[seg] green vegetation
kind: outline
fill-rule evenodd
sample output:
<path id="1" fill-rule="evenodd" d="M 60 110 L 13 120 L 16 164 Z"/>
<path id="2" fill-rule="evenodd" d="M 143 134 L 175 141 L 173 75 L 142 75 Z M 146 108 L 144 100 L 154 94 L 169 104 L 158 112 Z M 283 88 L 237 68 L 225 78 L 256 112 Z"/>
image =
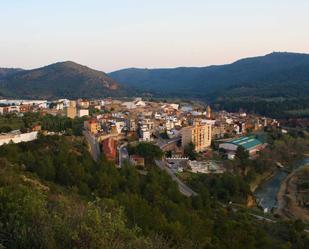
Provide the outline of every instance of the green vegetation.
<path id="1" fill-rule="evenodd" d="M 192 67 L 186 67 L 167 69 L 142 69 L 130 68 L 110 73 L 111 77 L 127 86 L 139 89 L 143 92 L 152 92 L 154 96 L 161 98 L 172 98 L 176 97 L 206 101 L 219 109 L 225 109 L 229 111 L 239 111 L 240 108 L 248 112 L 254 112 L 269 116 L 276 117 L 296 116 L 297 113 L 308 117 L 308 112 L 304 110 L 309 109 L 309 73 L 308 69 L 309 61 L 309 55 L 305 54 L 289 53 L 272 53 L 264 56 L 242 59 L 231 64 L 198 68 Z"/>
<path id="2" fill-rule="evenodd" d="M 150 164 L 154 163 L 154 160 L 157 159 L 161 159 L 164 154 L 162 150 L 157 146 L 150 143 L 144 142 L 142 142 L 135 146 L 129 146 L 128 148 L 129 154 L 136 154 L 141 156 L 145 158 L 146 163 Z"/>
<path id="3" fill-rule="evenodd" d="M 3 84 L 0 85 L 0 91 L 5 97 L 18 98 L 28 98 L 35 99 L 40 98 L 44 99 L 49 98 L 88 98 L 119 95 L 122 91 L 117 83 L 103 72 L 91 69 L 73 62 L 68 61 L 66 62 L 61 62 L 49 65 L 44 67 L 31 70 L 17 70 L 4 74 L 0 75 L 1 80 Z"/>
<path id="4" fill-rule="evenodd" d="M 197 156 L 197 153 L 195 151 L 195 147 L 193 143 L 192 142 L 190 143 L 189 144 L 185 146 L 184 151 L 184 155 L 190 159 L 191 160 L 196 160 Z"/>
<path id="5" fill-rule="evenodd" d="M 8 132 L 14 130 L 19 129 L 23 131 L 30 129 L 35 125 L 41 125 L 42 129 L 53 132 L 64 132 L 65 134 L 72 135 L 72 134 L 77 135 L 82 135 L 82 130 L 83 126 L 84 118 L 79 118 L 71 119 L 64 116 L 42 115 L 38 113 L 26 113 L 21 117 L 14 114 L 9 114 L 0 116 L 0 132 Z"/>
<path id="6" fill-rule="evenodd" d="M 0 248 L 33 248 L 56 249 L 77 248 L 84 249 L 95 248 L 99 249 L 104 248 L 116 249 L 133 248 L 148 249 L 156 248 L 150 238 L 144 238 L 135 228 L 129 229 L 126 225 L 126 219 L 123 211 L 115 201 L 108 199 L 104 200 L 98 198 L 94 200 L 88 201 L 67 190 L 50 183 L 47 185 L 26 172 L 23 171 L 17 167 L 13 167 L 10 163 L 2 159 L 0 163 Z M 159 242 L 160 237 L 156 238 Z"/>
<path id="7" fill-rule="evenodd" d="M 208 193 L 212 196 L 221 201 L 227 203 L 231 201 L 239 203 L 246 203 L 247 198 L 250 193 L 250 189 L 248 183 L 239 175 L 234 175 L 227 173 L 220 175 L 193 174 L 192 174 L 189 182 L 192 188 L 200 193 Z"/>
<path id="8" fill-rule="evenodd" d="M 267 116 L 276 118 L 297 117 L 308 117 L 309 115 L 308 111 L 309 107 L 309 100 L 308 95 L 301 97 L 293 97 L 289 98 L 287 97 L 283 99 L 269 101 L 269 100 L 262 98 L 241 98 L 236 96 L 232 96 L 228 98 L 222 98 L 214 101 L 214 105 L 219 109 L 224 109 L 231 112 L 237 112 L 241 109 L 249 112 L 256 113 Z M 276 89 L 271 91 L 276 92 Z"/>
<path id="9" fill-rule="evenodd" d="M 140 175 L 134 167 L 127 165 L 120 169 L 116 168 L 114 164 L 103 159 L 96 163 L 91 158 L 82 138 L 70 136 L 42 136 L 38 140 L 27 143 L 11 144 L 0 147 L 0 244 L 6 248 L 112 248 L 186 249 L 201 248 L 210 249 L 247 248 L 251 249 L 258 248 L 272 249 L 291 248 L 303 249 L 309 243 L 308 238 L 297 223 L 283 223 L 273 224 L 256 220 L 249 215 L 245 209 L 235 211 L 221 206 L 213 196 L 217 194 L 206 188 L 201 189 L 200 194 L 192 198 L 187 198 L 180 194 L 178 187 L 165 172 L 153 167 L 149 169 L 147 175 Z M 215 185 L 220 189 L 230 188 L 230 195 L 244 194 L 247 188 L 225 174 L 221 180 L 205 181 L 210 186 Z M 162 155 L 158 147 L 145 143 L 134 148 L 135 152 L 152 160 Z M 222 194 L 218 190 L 218 197 Z"/>
<path id="10" fill-rule="evenodd" d="M 191 174 L 185 179 L 196 192 L 203 192 L 208 190 L 211 195 L 220 201 L 226 202 L 231 201 L 242 203 L 246 203 L 248 197 L 251 193 L 250 186 L 266 174 L 268 176 L 277 170 L 277 162 L 287 166 L 291 165 L 295 162 L 303 157 L 305 153 L 309 151 L 309 137 L 302 137 L 286 135 L 282 136 L 274 132 L 269 134 L 267 140 L 269 144 L 268 148 L 260 152 L 259 156 L 253 159 L 249 159 L 249 154 L 241 147 L 238 148 L 234 160 L 224 160 L 224 168 L 227 169 L 227 174 L 219 175 Z"/>

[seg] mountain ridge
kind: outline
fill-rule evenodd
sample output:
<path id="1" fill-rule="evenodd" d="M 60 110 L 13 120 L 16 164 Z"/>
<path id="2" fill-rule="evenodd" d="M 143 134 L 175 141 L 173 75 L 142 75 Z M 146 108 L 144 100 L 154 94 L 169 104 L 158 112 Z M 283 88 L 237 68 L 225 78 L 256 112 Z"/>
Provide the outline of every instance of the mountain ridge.
<path id="1" fill-rule="evenodd" d="M 108 75 L 101 71 L 95 70 L 71 61 L 66 61 L 62 62 L 58 62 L 38 68 L 27 70 L 20 70 L 4 75 L 0 82 L 0 94 L 7 97 L 20 97 L 29 98 L 42 97 L 46 98 L 65 97 L 75 98 L 80 97 L 90 97 L 111 96 L 119 94 L 120 88 L 121 88 L 115 80 L 111 79 Z"/>
<path id="2" fill-rule="evenodd" d="M 162 87 L 168 94 L 177 95 L 193 95 L 201 96 L 201 91 L 208 92 L 201 97 L 208 97 L 212 94 L 219 93 L 222 95 L 224 90 L 230 89 L 231 87 L 241 85 L 245 86 L 253 83 L 263 85 L 263 83 L 281 81 L 285 82 L 287 79 L 280 78 L 280 72 L 291 72 L 295 69 L 300 70 L 300 67 L 304 78 L 296 80 L 309 82 L 309 54 L 300 53 L 278 52 L 274 52 L 263 56 L 253 57 L 241 59 L 229 64 L 219 65 L 213 65 L 205 67 L 188 67 L 145 69 L 122 69 L 108 74 L 121 84 L 131 87 L 139 87 L 143 90 L 148 91 L 160 91 Z M 180 91 L 187 91 L 187 94 Z"/>

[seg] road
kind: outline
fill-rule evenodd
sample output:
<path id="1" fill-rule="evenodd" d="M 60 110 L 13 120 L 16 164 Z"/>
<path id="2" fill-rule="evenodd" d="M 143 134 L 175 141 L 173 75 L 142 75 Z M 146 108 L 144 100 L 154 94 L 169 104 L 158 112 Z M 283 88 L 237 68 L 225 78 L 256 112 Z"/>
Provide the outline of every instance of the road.
<path id="1" fill-rule="evenodd" d="M 156 145 L 160 147 L 161 149 L 161 150 L 165 151 L 164 148 L 165 147 L 171 144 L 172 143 L 174 143 L 179 141 L 182 139 L 179 137 L 175 137 L 177 138 L 173 138 L 168 140 L 159 139 L 156 143 Z"/>
<path id="2" fill-rule="evenodd" d="M 119 166 L 121 169 L 123 161 L 128 160 L 129 158 L 129 154 L 127 148 L 126 149 L 127 144 L 125 144 L 127 143 L 123 144 L 118 147 L 119 157 Z"/>
<path id="3" fill-rule="evenodd" d="M 83 131 L 83 134 L 86 139 L 87 143 L 89 144 L 90 152 L 92 156 L 92 158 L 96 161 L 100 158 L 101 152 L 100 150 L 98 141 L 95 138 L 89 131 Z"/>
<path id="4" fill-rule="evenodd" d="M 173 181 L 175 181 L 178 185 L 179 191 L 184 195 L 188 197 L 194 196 L 198 194 L 195 192 L 189 187 L 185 184 L 176 176 L 172 170 L 167 167 L 165 161 L 161 160 L 155 160 L 156 165 L 161 169 L 166 171 L 171 177 Z"/>
<path id="5" fill-rule="evenodd" d="M 166 166 L 166 162 L 162 160 L 155 160 L 156 165 L 162 170 L 164 170 L 171 176 L 172 180 L 176 182 L 178 185 L 179 191 L 184 195 L 188 197 L 195 196 L 198 194 L 195 192 L 178 178 L 172 170 Z M 180 138 L 179 137 L 168 140 L 167 142 L 161 140 L 157 141 L 157 146 L 159 146 L 161 150 L 165 151 L 164 150 L 164 147 L 174 142 L 179 141 Z"/>

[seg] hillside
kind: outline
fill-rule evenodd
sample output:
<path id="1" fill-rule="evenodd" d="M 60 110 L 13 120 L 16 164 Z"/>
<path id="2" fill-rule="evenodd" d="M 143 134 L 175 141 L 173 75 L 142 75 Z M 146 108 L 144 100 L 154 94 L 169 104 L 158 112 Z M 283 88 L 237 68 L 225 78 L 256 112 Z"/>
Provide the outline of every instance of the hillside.
<path id="1" fill-rule="evenodd" d="M 179 193 L 176 183 L 165 172 L 153 167 L 148 168 L 146 175 L 140 175 L 134 167 L 127 165 L 118 170 L 114 164 L 103 159 L 97 162 L 92 160 L 82 137 L 62 136 L 42 136 L 38 140 L 26 143 L 4 145 L 0 147 L 0 248 L 36 248 L 59 249 L 66 248 L 87 249 L 91 248 L 126 249 L 176 249 L 211 248 L 223 249 L 232 248 L 272 249 L 287 248 L 305 249 L 308 244 L 308 238 L 299 222 L 281 223 L 266 223 L 252 218 L 245 209 L 239 211 L 222 207 L 203 184 L 196 185 L 204 188 L 197 197 L 187 198 Z M 227 192 L 243 189 L 236 182 L 230 180 L 225 183 L 231 186 Z M 218 180 L 213 185 L 217 192 L 222 196 L 223 185 Z M 227 179 L 226 175 L 221 179 Z"/>
<path id="2" fill-rule="evenodd" d="M 309 108 L 308 100 L 309 92 L 309 54 L 305 54 L 281 52 L 275 52 L 268 55 L 242 59 L 228 65 L 201 67 L 185 67 L 165 69 L 143 69 L 131 68 L 113 72 L 108 75 L 121 84 L 130 87 L 134 87 L 144 92 L 151 92 L 154 96 L 167 97 L 179 97 L 204 100 L 220 108 L 224 108 L 231 111 L 237 111 L 242 108 L 248 111 L 254 111 L 265 115 L 280 116 L 290 115 L 293 111 L 297 116 L 300 113 L 308 113 L 303 111 Z"/>
<path id="3" fill-rule="evenodd" d="M 22 69 L 12 68 L 0 68 L 0 79 L 2 79 L 14 74 L 18 72 L 22 71 Z"/>
<path id="4" fill-rule="evenodd" d="M 309 55 L 305 54 L 287 53 L 272 53 L 265 56 L 243 59 L 227 65 L 203 67 L 198 68 L 192 67 L 185 67 L 166 69 L 139 69 L 135 68 L 125 69 L 108 74 L 118 82 L 127 86 L 140 88 L 145 91 L 161 92 L 161 88 L 168 94 L 179 96 L 198 97 L 210 99 L 227 96 L 236 96 L 240 97 L 253 96 L 266 97 L 297 96 L 298 94 L 307 95 L 309 92 Z M 278 92 L 274 92 L 274 87 L 278 89 L 281 85 L 285 87 Z"/>
<path id="5" fill-rule="evenodd" d="M 113 96 L 120 94 L 120 87 L 116 82 L 104 73 L 100 71 L 97 71 L 73 62 L 68 61 L 66 62 L 60 62 L 40 68 L 31 70 L 16 70 L 12 72 L 5 70 L 2 79 L 0 77 L 0 95 L 7 97 L 40 98 L 46 98 L 65 97 L 69 98 Z"/>

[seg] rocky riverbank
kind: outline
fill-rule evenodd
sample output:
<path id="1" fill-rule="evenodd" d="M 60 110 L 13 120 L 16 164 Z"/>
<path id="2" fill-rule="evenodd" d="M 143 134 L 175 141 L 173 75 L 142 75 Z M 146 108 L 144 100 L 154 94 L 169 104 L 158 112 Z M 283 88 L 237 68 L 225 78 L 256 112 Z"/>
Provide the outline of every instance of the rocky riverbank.
<path id="1" fill-rule="evenodd" d="M 304 207 L 301 203 L 300 199 L 303 198 L 303 194 L 299 192 L 298 187 L 297 188 L 300 178 L 303 173 L 305 169 L 309 169 L 309 165 L 304 168 L 301 168 L 289 174 L 287 178 L 281 183 L 280 189 L 277 195 L 277 200 L 278 206 L 275 213 L 279 215 L 285 219 L 299 219 L 305 222 L 309 222 L 309 209 Z"/>

